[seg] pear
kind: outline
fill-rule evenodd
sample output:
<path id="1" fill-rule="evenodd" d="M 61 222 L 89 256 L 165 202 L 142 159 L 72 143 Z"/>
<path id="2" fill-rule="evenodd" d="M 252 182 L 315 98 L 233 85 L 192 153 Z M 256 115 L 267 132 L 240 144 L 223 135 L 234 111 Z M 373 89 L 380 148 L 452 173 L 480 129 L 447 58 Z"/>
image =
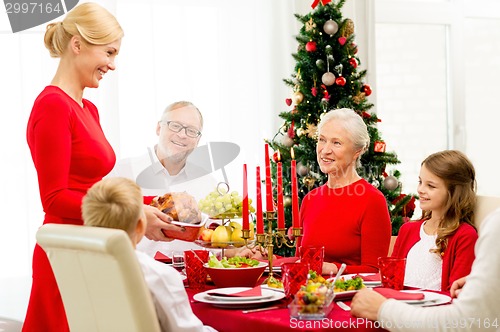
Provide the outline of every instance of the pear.
<path id="1" fill-rule="evenodd" d="M 235 228 L 232 233 L 231 236 L 231 240 L 237 248 L 238 247 L 244 245 L 244 239 L 242 238 L 243 234 L 241 226 L 240 228 Z"/>
<path id="2" fill-rule="evenodd" d="M 228 245 L 229 240 L 230 242 L 232 230 L 231 232 L 231 227 L 227 226 L 219 225 L 214 231 L 211 238 L 211 242 L 213 247 L 226 248 Z"/>
<path id="3" fill-rule="evenodd" d="M 242 225 L 240 223 L 233 221 L 232 220 L 229 224 L 229 226 L 233 228 L 234 229 L 242 229 Z"/>

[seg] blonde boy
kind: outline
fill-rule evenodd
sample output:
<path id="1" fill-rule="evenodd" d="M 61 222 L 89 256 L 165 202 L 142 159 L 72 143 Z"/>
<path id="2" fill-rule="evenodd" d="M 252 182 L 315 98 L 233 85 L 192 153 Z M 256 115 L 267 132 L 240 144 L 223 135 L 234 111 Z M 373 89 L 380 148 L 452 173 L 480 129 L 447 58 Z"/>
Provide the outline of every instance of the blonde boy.
<path id="1" fill-rule="evenodd" d="M 106 178 L 98 182 L 91 187 L 83 199 L 82 208 L 82 215 L 85 225 L 91 226 L 122 229 L 129 235 L 134 249 L 146 232 L 146 220 L 143 210 L 143 199 L 141 189 L 134 181 L 125 178 L 115 177 L 113 178 Z M 193 313 L 186 294 L 180 274 L 174 269 L 157 261 L 145 254 L 136 250 L 136 255 L 145 277 L 146 282 L 153 298 L 162 331 L 215 331 L 211 327 L 205 326 Z"/>

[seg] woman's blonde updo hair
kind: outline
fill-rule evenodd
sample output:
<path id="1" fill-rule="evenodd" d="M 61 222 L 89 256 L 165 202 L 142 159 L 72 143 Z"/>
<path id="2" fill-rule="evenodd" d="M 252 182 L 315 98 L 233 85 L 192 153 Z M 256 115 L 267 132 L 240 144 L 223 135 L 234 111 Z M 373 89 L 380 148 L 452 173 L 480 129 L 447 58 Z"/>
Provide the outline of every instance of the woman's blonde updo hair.
<path id="1" fill-rule="evenodd" d="M 320 133 L 324 124 L 334 120 L 339 121 L 341 126 L 347 131 L 354 146 L 355 150 L 362 150 L 356 162 L 356 167 L 361 167 L 361 156 L 368 150 L 370 143 L 370 139 L 367 127 L 361 116 L 357 114 L 353 109 L 343 108 L 332 110 L 323 115 L 318 125 L 318 133 Z"/>
<path id="2" fill-rule="evenodd" d="M 81 36 L 83 41 L 91 45 L 105 45 L 120 39 L 123 37 L 124 33 L 120 25 L 114 16 L 104 8 L 98 4 L 89 2 L 77 6 L 68 13 L 62 22 L 51 23 L 47 25 L 44 40 L 45 45 L 52 57 L 59 57 L 64 53 L 71 38 L 76 35 Z"/>

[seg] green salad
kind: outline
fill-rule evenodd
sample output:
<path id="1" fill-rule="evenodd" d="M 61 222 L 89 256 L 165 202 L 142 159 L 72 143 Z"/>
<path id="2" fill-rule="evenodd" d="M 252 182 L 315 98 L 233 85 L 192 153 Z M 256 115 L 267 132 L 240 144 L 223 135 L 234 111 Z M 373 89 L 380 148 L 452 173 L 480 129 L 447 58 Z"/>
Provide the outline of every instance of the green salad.
<path id="1" fill-rule="evenodd" d="M 208 264 L 209 267 L 222 268 L 238 268 L 253 267 L 258 265 L 260 261 L 244 257 L 235 256 L 230 258 L 224 257 L 219 261 L 215 256 L 211 255 Z"/>

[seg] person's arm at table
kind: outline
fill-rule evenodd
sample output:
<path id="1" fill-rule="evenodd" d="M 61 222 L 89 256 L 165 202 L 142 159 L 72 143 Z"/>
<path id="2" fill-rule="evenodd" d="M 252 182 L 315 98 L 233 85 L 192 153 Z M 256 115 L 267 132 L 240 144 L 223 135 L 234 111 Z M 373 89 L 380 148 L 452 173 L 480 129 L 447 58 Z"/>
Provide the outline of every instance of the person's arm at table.
<path id="1" fill-rule="evenodd" d="M 450 294 L 452 298 L 457 298 L 462 289 L 466 282 L 466 277 L 462 277 L 462 278 L 455 280 L 452 285 L 450 289 Z"/>
<path id="2" fill-rule="evenodd" d="M 169 230 L 175 230 L 179 228 L 179 226 L 173 225 L 171 223 L 172 219 L 171 217 L 152 206 L 144 205 L 144 211 L 146 216 L 147 222 L 147 226 L 145 235 L 148 239 L 156 241 L 172 241 L 173 239 L 166 237 L 161 229 Z"/>

